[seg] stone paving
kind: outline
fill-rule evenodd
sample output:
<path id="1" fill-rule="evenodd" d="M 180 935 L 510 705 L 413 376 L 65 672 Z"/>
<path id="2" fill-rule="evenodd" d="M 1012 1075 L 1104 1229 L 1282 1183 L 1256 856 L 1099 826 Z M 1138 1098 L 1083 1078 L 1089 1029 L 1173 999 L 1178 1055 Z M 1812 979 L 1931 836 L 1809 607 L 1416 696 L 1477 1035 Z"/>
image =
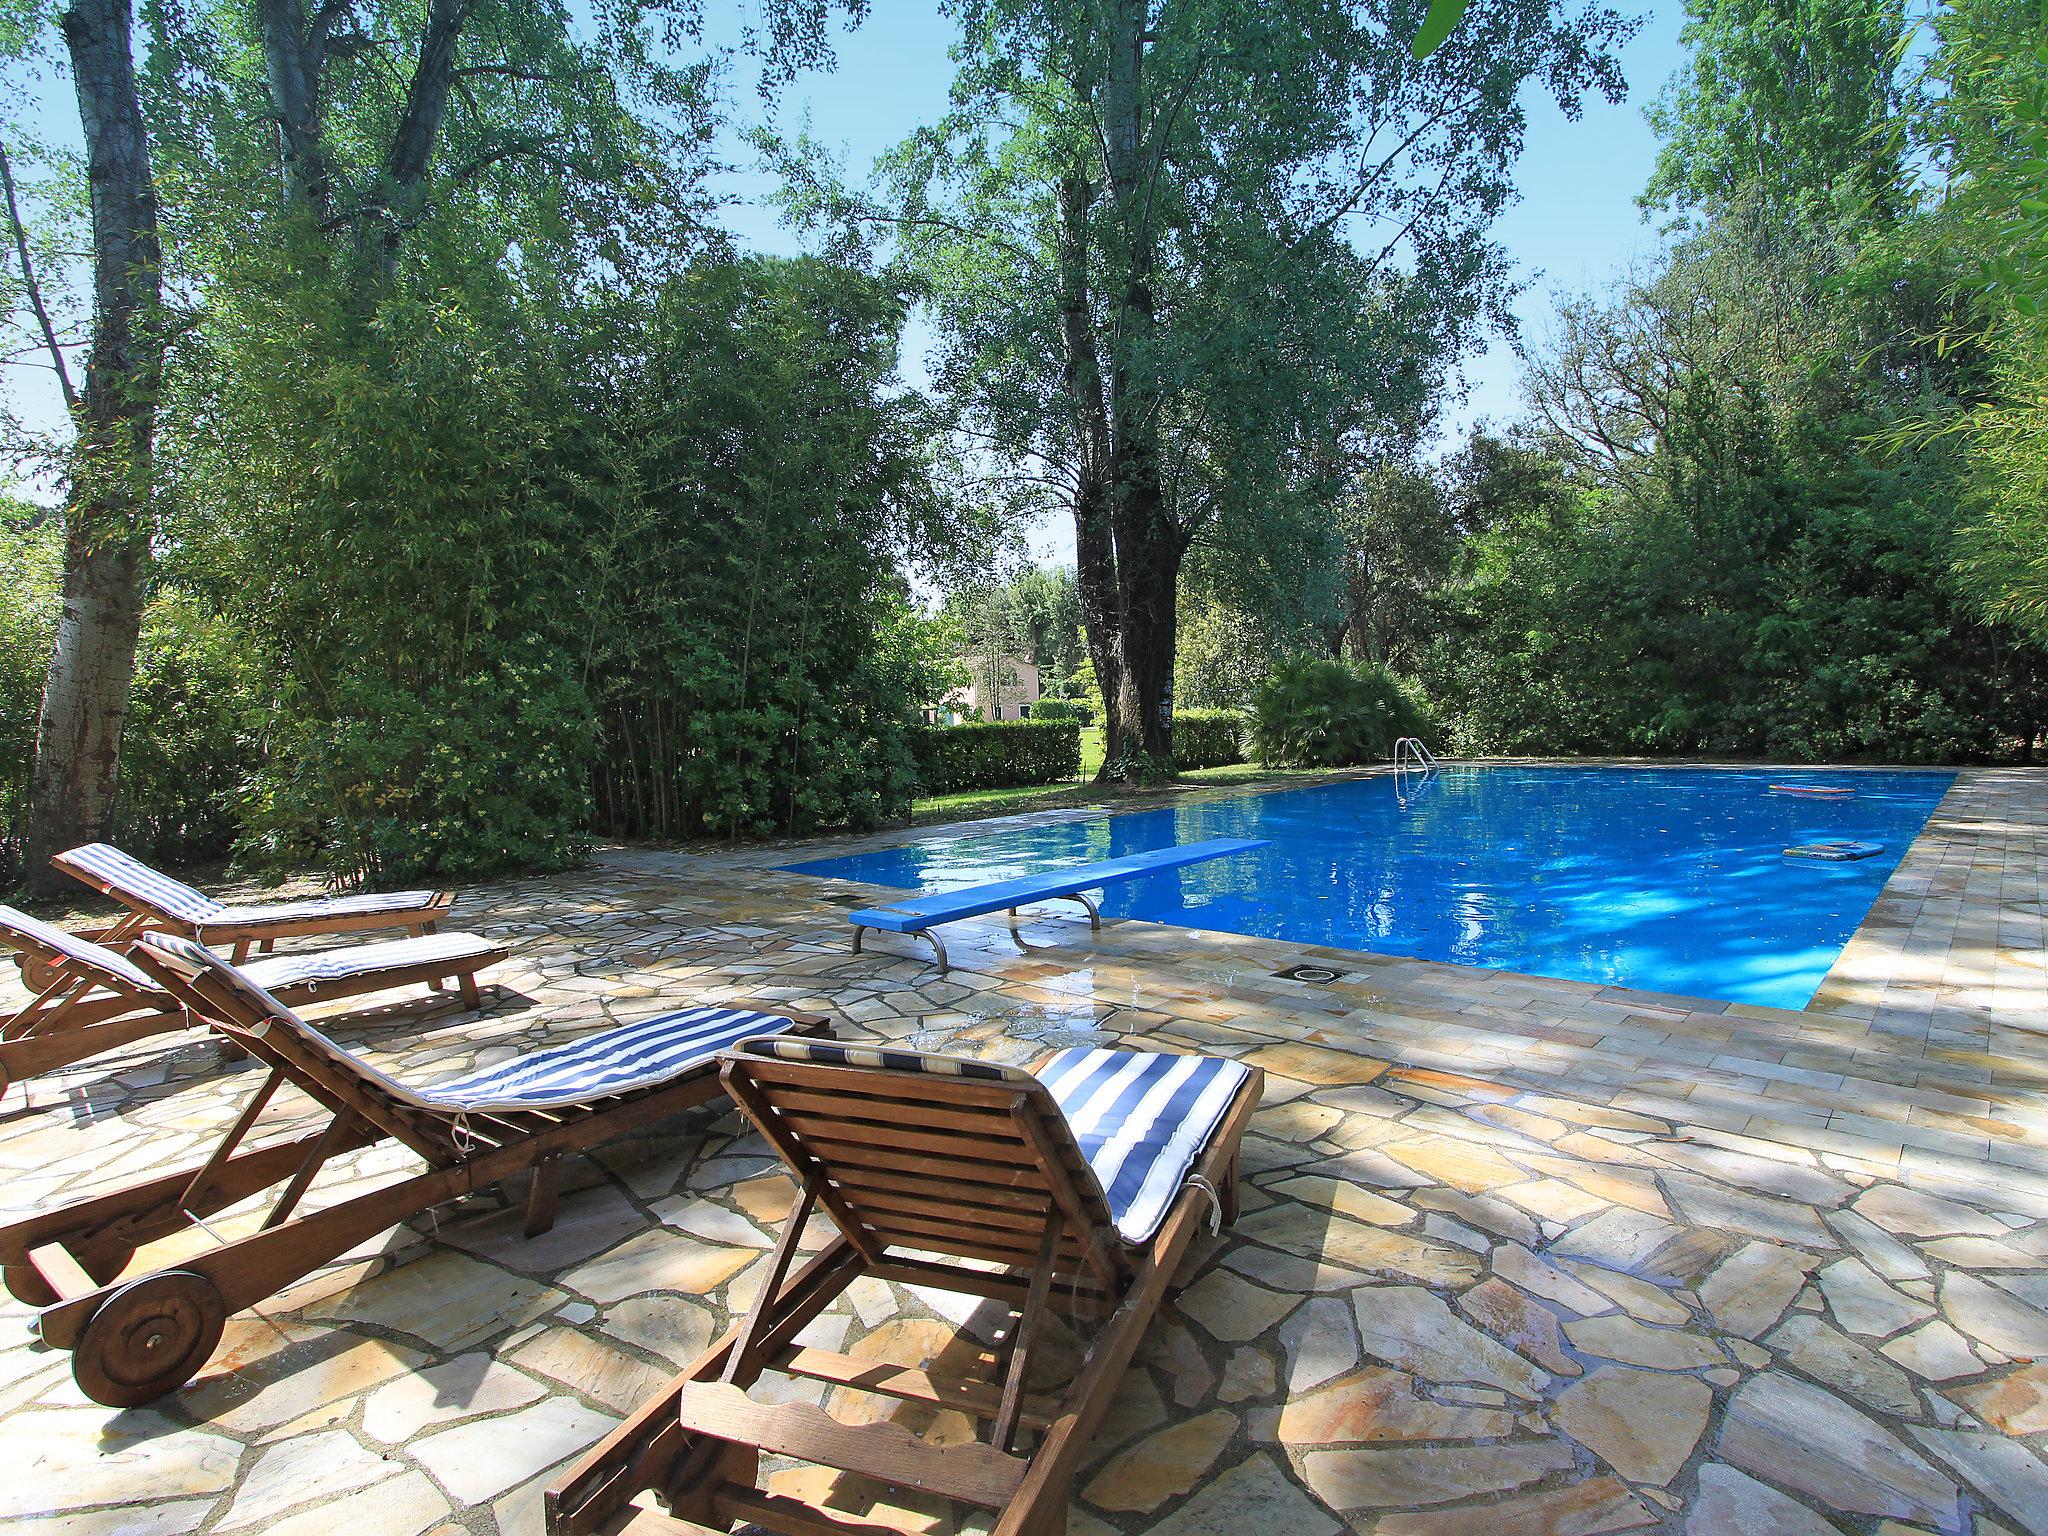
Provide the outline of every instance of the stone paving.
<path id="1" fill-rule="evenodd" d="M 692 999 L 768 998 L 831 1013 L 841 1033 L 1026 1063 L 1062 1044 L 1102 1040 L 1242 1056 L 1270 1074 L 1248 1143 L 1243 1217 L 1199 1251 L 1126 1380 L 1075 1494 L 1069 1532 L 1269 1536 L 1589 1536 L 1642 1529 L 1706 1536 L 2048 1534 L 2048 987 L 2041 979 L 2040 885 L 2048 776 L 1967 772 L 1808 1012 L 1762 1009 L 1132 923 L 1027 922 L 1021 951 L 998 920 L 948 930 L 957 969 L 940 982 L 919 955 L 848 955 L 844 910 L 872 889 L 773 873 L 789 850 L 706 856 L 616 851 L 583 872 L 466 892 L 460 924 L 516 945 L 481 1017 L 406 1005 L 332 1025 L 378 1065 L 421 1081 Z M 708 1108 L 579 1165 L 552 1234 L 522 1243 L 516 1209 L 488 1196 L 451 1208 L 233 1322 L 220 1354 L 195 1384 L 149 1410 L 91 1406 L 9 1300 L 0 1316 L 0 1529 L 25 1532 L 538 1536 L 544 1483 L 749 1302 L 792 1186 L 734 1116 Z M 25 1211 L 202 1155 L 256 1080 L 198 1036 L 144 1044 L 14 1091 L 0 1109 L 0 1205 Z M 866 1282 L 812 1328 L 810 1343 L 908 1364 L 971 1350 L 990 1321 L 947 1298 Z M 789 1467 L 776 1485 L 931 1536 L 960 1529 L 940 1506 L 882 1508 L 859 1481 Z M 373 1150 L 336 1172 L 337 1189 L 389 1175 L 404 1159 Z M 899 1416 L 929 1437 L 964 1433 L 953 1414 L 906 1407 Z M 1305 961 L 1344 973 L 1326 986 L 1275 977 Z"/>

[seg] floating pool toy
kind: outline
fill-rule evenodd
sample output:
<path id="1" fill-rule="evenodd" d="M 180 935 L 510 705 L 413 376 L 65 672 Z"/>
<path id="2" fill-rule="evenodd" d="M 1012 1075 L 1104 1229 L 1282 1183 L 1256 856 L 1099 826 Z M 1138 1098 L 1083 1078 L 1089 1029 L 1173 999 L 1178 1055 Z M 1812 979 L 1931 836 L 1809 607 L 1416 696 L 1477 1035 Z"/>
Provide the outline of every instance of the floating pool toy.
<path id="1" fill-rule="evenodd" d="M 1832 861 L 1849 861 L 1871 857 L 1884 851 L 1884 844 L 1857 840 L 1827 840 L 1818 842 L 1788 847 L 1783 850 L 1785 856 Z"/>
<path id="2" fill-rule="evenodd" d="M 1855 793 L 1853 789 L 1841 786 L 1824 785 L 1772 784 L 1768 787 L 1771 793 L 1828 798 L 1841 798 L 1851 796 Z"/>

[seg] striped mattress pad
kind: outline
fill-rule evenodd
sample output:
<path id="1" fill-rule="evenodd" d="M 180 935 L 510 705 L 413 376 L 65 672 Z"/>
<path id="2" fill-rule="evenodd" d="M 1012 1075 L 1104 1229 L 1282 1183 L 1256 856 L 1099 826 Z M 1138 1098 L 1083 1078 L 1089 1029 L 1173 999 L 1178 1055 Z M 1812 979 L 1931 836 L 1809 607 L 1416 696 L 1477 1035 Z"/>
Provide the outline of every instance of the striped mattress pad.
<path id="1" fill-rule="evenodd" d="M 252 979 L 247 968 L 234 965 L 202 945 L 173 934 L 154 932 L 141 936 L 136 943 L 172 973 L 195 979 L 208 971 L 223 979 L 266 1016 L 262 1029 L 286 1028 L 313 1054 L 326 1058 L 335 1070 L 366 1081 L 399 1102 L 422 1110 L 451 1114 L 532 1109 L 572 1109 L 602 1099 L 657 1087 L 714 1065 L 722 1051 L 744 1038 L 790 1028 L 787 1016 L 708 1006 L 685 1008 L 532 1051 L 424 1086 L 416 1086 L 383 1072 L 333 1041 Z"/>
<path id="2" fill-rule="evenodd" d="M 60 856 L 66 868 L 80 874 L 125 903 L 195 927 L 223 927 L 386 913 L 398 914 L 434 907 L 439 893 L 429 890 L 355 894 L 267 903 L 224 904 L 132 857 L 112 844 L 94 843 L 73 848 Z"/>
<path id="3" fill-rule="evenodd" d="M 140 992 L 163 997 L 162 987 L 122 953 L 40 920 L 9 906 L 0 905 L 0 937 L 18 950 L 48 961 L 60 961 L 72 974 L 85 976 L 116 991 Z"/>

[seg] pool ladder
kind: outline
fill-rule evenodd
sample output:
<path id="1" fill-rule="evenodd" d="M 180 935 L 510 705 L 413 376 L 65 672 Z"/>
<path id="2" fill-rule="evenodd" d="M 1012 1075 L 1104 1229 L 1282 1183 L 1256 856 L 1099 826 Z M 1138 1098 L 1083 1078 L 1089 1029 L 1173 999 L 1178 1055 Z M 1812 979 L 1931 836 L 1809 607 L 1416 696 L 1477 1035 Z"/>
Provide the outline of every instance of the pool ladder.
<path id="1" fill-rule="evenodd" d="M 1438 767 L 1438 760 L 1420 739 L 1412 736 L 1402 736 L 1395 744 L 1393 762 L 1397 803 L 1404 809 L 1423 787 L 1432 781 Z M 1419 775 L 1411 788 L 1409 775 Z"/>
<path id="2" fill-rule="evenodd" d="M 1426 774 L 1435 772 L 1439 765 L 1436 758 L 1419 738 L 1412 736 L 1403 736 L 1397 740 L 1394 750 L 1394 765 L 1397 771 L 1407 768 L 1420 771 Z"/>

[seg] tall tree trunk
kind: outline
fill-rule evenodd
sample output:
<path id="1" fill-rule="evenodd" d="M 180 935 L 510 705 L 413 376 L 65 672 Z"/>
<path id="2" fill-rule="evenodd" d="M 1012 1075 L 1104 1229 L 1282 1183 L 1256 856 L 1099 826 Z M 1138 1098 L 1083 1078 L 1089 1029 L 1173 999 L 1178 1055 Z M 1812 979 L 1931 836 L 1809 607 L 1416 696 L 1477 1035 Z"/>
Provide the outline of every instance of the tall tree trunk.
<path id="1" fill-rule="evenodd" d="M 1172 757 L 1172 689 L 1176 650 L 1178 581 L 1182 552 L 1177 531 L 1167 524 L 1156 483 L 1131 496 L 1127 490 L 1123 515 L 1136 526 L 1130 535 L 1119 539 L 1118 566 L 1124 592 L 1123 686 L 1120 692 L 1127 741 L 1159 765 Z"/>
<path id="2" fill-rule="evenodd" d="M 1125 746 L 1161 764 L 1171 759 L 1171 699 L 1178 575 L 1182 548 L 1167 508 L 1161 477 L 1159 402 L 1150 354 L 1155 318 L 1156 237 L 1150 204 L 1150 179 L 1159 173 L 1159 157 L 1147 153 L 1143 77 L 1149 18 L 1147 0 L 1111 0 L 1109 68 L 1103 98 L 1104 155 L 1126 250 L 1115 359 L 1110 374 L 1113 514 L 1122 664 L 1117 691 L 1104 697 Z"/>
<path id="3" fill-rule="evenodd" d="M 288 201 L 325 225 L 344 218 L 354 225 L 365 295 L 395 275 L 404 234 L 419 214 L 457 70 L 456 55 L 475 0 L 430 0 L 404 107 L 381 162 L 383 185 L 367 207 L 344 207 L 336 212 L 330 147 L 324 135 L 328 71 L 337 59 L 361 53 L 371 42 L 345 22 L 353 10 L 347 0 L 323 0 L 309 12 L 305 0 L 256 0 L 272 109 L 280 128 Z"/>
<path id="4" fill-rule="evenodd" d="M 391 142 L 384 166 L 389 201 L 388 220 L 381 234 L 380 273 L 385 285 L 396 279 L 402 235 L 418 215 L 427 194 L 426 183 L 454 79 L 456 51 L 472 8 L 472 0 L 430 0 L 419 58 L 409 84 L 406 105 Z"/>
<path id="5" fill-rule="evenodd" d="M 158 317 L 161 260 L 153 177 L 133 64 L 130 0 L 76 0 L 62 17 L 86 144 L 94 250 L 93 328 L 67 499 L 63 601 L 39 720 L 27 837 L 28 879 L 38 890 L 62 885 L 46 858 L 76 843 L 106 836 L 114 809 L 122 728 L 132 681 L 143 603 L 142 574 L 148 551 L 154 430 L 164 347 Z"/>
<path id="6" fill-rule="evenodd" d="M 280 133 L 283 167 L 288 200 L 323 223 L 331 212 L 332 185 L 324 135 L 324 80 L 334 8 L 323 4 L 310 19 L 301 0 L 258 0 L 258 17 L 268 86 Z"/>
<path id="7" fill-rule="evenodd" d="M 1084 170 L 1075 167 L 1062 180 L 1059 190 L 1060 219 L 1058 249 L 1063 383 L 1072 413 L 1077 455 L 1073 512 L 1076 536 L 1076 587 L 1083 631 L 1105 706 L 1105 759 L 1097 778 L 1105 778 L 1124 750 L 1119 716 L 1110 702 L 1119 690 L 1123 673 L 1120 609 L 1111 510 L 1111 441 L 1101 363 L 1090 304 L 1089 215 L 1094 191 Z"/>

